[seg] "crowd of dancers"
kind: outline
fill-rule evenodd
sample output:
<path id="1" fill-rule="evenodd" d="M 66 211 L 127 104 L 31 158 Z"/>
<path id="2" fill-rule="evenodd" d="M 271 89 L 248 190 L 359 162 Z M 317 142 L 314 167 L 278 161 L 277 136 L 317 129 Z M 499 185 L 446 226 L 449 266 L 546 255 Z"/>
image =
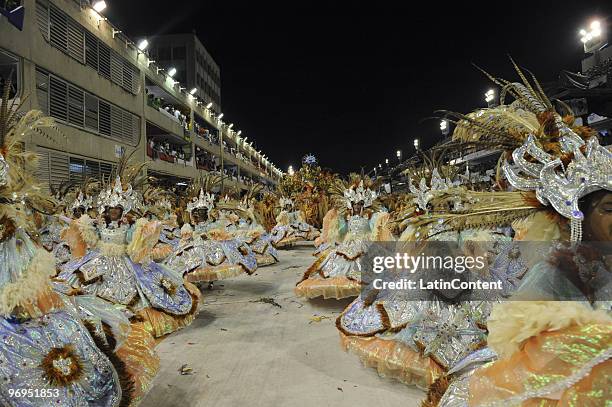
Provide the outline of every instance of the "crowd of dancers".
<path id="1" fill-rule="evenodd" d="M 61 138 L 52 120 L 35 111 L 23 113 L 10 106 L 5 92 L 0 109 L 0 399 L 6 406 L 135 406 L 145 396 L 160 366 L 156 345 L 171 333 L 189 326 L 196 316 L 208 286 L 279 262 L 278 250 L 291 250 L 298 241 L 314 242 L 313 261 L 296 284 L 295 295 L 306 301 L 312 298 L 336 299 L 355 298 L 336 320 L 341 345 L 379 373 L 425 390 L 423 406 L 604 406 L 611 402 L 612 364 L 611 274 L 607 247 L 587 244 L 612 240 L 612 153 L 589 127 L 576 126 L 571 112 L 559 109 L 544 94 L 535 79 L 528 80 L 517 67 L 521 82 L 494 79 L 514 101 L 466 115 L 446 113 L 456 124 L 451 147 L 463 151 L 481 146 L 502 151 L 498 165 L 479 177 L 430 157 L 420 167 L 409 169 L 410 193 L 381 193 L 376 181 L 359 174 L 344 180 L 337 176 L 323 187 L 308 179 L 316 162 L 305 163 L 305 170 L 285 177 L 301 177 L 307 187 L 274 195 L 253 187 L 248 193 L 219 199 L 220 176 L 202 175 L 180 194 L 154 185 L 141 164 L 126 154 L 115 167 L 111 178 L 61 185 L 48 194 L 35 180 L 36 155 L 24 150 L 24 138 L 32 135 Z M 485 300 L 466 289 L 460 292 L 431 291 L 411 302 L 389 291 L 376 289 L 367 277 L 368 253 L 377 245 L 390 242 L 399 247 L 416 247 L 431 242 L 455 243 L 463 252 L 481 250 L 489 261 L 485 280 L 502 282 L 504 290 Z M 302 193 L 311 197 L 315 188 L 328 205 L 319 220 L 300 205 Z M 536 261 L 520 242 L 548 242 L 548 252 Z"/>

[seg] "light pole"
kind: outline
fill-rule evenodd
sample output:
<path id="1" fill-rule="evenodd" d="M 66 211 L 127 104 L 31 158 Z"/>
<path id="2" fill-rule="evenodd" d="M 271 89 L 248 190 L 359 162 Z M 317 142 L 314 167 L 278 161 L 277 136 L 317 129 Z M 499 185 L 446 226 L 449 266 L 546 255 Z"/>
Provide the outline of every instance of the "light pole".
<path id="1" fill-rule="evenodd" d="M 402 152 L 401 150 L 397 150 L 396 152 L 396 156 L 397 156 L 399 162 L 401 162 L 402 156 Z"/>
<path id="2" fill-rule="evenodd" d="M 221 119 L 224 114 L 222 113 L 217 117 L 216 124 L 218 135 L 219 146 L 220 160 L 220 173 L 221 177 L 220 194 L 223 194 L 224 187 L 225 181 L 224 183 L 225 178 L 224 173 L 224 163 L 223 132 Z"/>
<path id="3" fill-rule="evenodd" d="M 419 139 L 417 138 L 416 137 L 413 141 L 414 148 L 418 151 L 419 149 Z"/>
<path id="4" fill-rule="evenodd" d="M 447 136 L 449 133 L 449 124 L 447 120 L 443 119 L 440 123 L 440 129 L 443 135 Z"/>
<path id="5" fill-rule="evenodd" d="M 489 89 L 485 94 L 485 100 L 489 108 L 495 107 L 496 106 L 495 99 L 495 90 L 493 89 Z"/>
<path id="6" fill-rule="evenodd" d="M 295 175 L 294 174 L 294 170 L 292 166 L 290 165 L 288 168 L 288 174 L 291 176 Z"/>
<path id="7" fill-rule="evenodd" d="M 581 29 L 579 32 L 581 36 L 581 41 L 584 45 L 584 52 L 587 53 L 593 52 L 597 50 L 602 48 L 605 44 L 605 40 L 604 35 L 601 24 L 600 20 L 593 20 L 589 26 L 589 30 Z"/>
<path id="8" fill-rule="evenodd" d="M 585 54 L 593 53 L 594 57 L 595 64 L 601 64 L 602 60 L 600 51 L 608 44 L 607 34 L 602 26 L 601 22 L 598 20 L 593 20 L 589 26 L 589 30 L 583 29 L 579 31 L 583 45 Z"/>

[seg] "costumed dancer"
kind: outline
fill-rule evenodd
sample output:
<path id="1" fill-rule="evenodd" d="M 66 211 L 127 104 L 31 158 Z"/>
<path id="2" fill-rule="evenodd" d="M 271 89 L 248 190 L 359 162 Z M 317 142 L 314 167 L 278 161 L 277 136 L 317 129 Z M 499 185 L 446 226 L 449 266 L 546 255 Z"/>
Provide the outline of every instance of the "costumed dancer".
<path id="1" fill-rule="evenodd" d="M 123 157 L 118 166 L 116 178 L 100 194 L 97 199 L 97 206 L 102 218 L 96 224 L 80 225 L 78 234 L 70 239 L 73 259 L 61 266 L 61 271 L 57 278 L 63 279 L 84 294 L 97 296 L 114 304 L 126 306 L 135 314 L 143 318 L 154 337 L 160 337 L 175 331 L 191 323 L 197 311 L 199 295 L 197 288 L 184 282 L 181 275 L 162 265 L 154 262 L 151 257 L 152 249 L 158 242 L 162 226 L 160 222 L 139 218 L 134 225 L 129 225 L 128 216 L 138 203 L 139 196 L 133 192 L 131 182 L 139 184 L 143 177 L 139 173 L 143 166 L 127 167 L 128 157 Z"/>
<path id="2" fill-rule="evenodd" d="M 8 99 L 10 83 L 5 86 L 0 104 L 0 338 L 0 403 L 4 406 L 49 406 L 97 405 L 107 407 L 127 405 L 131 399 L 131 387 L 122 381 L 118 372 L 120 365 L 110 351 L 107 355 L 98 346 L 96 339 L 79 318 L 66 309 L 60 296 L 51 287 L 51 278 L 55 273 L 54 257 L 31 238 L 38 230 L 33 221 L 32 210 L 39 211 L 44 207 L 49 210 L 50 200 L 42 195 L 33 177 L 37 155 L 23 150 L 24 139 L 35 133 L 38 138 L 55 125 L 52 120 L 36 110 L 21 115 L 11 107 Z"/>
<path id="3" fill-rule="evenodd" d="M 372 241 L 391 241 L 393 238 L 387 226 L 389 214 L 385 212 L 375 212 L 377 195 L 375 191 L 364 185 L 364 181 L 358 177 L 353 176 L 349 187 L 340 182 L 335 188 L 334 192 L 339 199 L 335 200 L 342 206 L 342 218 L 346 223 L 347 232 L 339 246 L 320 255 L 311 267 L 307 270 L 302 279 L 295 288 L 295 294 L 301 297 L 312 298 L 320 297 L 340 299 L 359 295 L 362 287 L 361 273 L 362 267 L 362 260 Z M 342 226 L 336 226 L 339 230 Z"/>
<path id="4" fill-rule="evenodd" d="M 212 282 L 229 278 L 245 273 L 250 274 L 254 273 L 257 267 L 257 261 L 253 253 L 247 244 L 232 237 L 226 229 L 229 224 L 226 219 L 213 219 L 212 213 L 215 208 L 215 195 L 204 190 L 210 190 L 219 181 L 210 177 L 191 187 L 191 193 L 195 195 L 187 205 L 186 209 L 189 216 L 189 223 L 185 223 L 181 230 L 181 241 L 176 251 L 168 257 L 165 264 L 177 272 L 183 274 L 189 282 Z"/>
<path id="5" fill-rule="evenodd" d="M 242 239 L 252 250 L 257 260 L 258 267 L 275 264 L 279 260 L 277 251 L 272 242 L 272 237 L 258 221 L 253 203 L 255 196 L 263 187 L 260 185 L 251 189 L 243 198 L 237 206 L 238 220 L 227 227 L 227 229 L 234 237 Z"/>
<path id="6" fill-rule="evenodd" d="M 312 241 L 319 237 L 320 233 L 317 229 L 305 222 L 305 218 L 303 212 L 298 209 L 294 209 L 294 203 L 292 199 L 285 197 L 281 197 L 279 203 L 281 210 L 279 214 L 276 218 L 277 223 L 271 231 L 272 241 L 276 248 L 282 248 L 289 247 L 299 241 Z"/>
<path id="7" fill-rule="evenodd" d="M 319 257 L 321 254 L 337 247 L 344 237 L 346 233 L 346 223 L 340 216 L 338 209 L 332 207 L 325 215 L 323 219 L 323 227 L 320 236 L 316 238 L 314 242 L 316 249 L 313 253 L 314 257 Z"/>
<path id="8" fill-rule="evenodd" d="M 490 309 L 490 303 L 479 298 L 473 299 L 469 290 L 454 292 L 430 292 L 423 290 L 414 293 L 402 290 L 377 290 L 372 286 L 367 286 L 356 300 L 348 306 L 336 321 L 343 348 L 357 354 L 366 366 L 373 367 L 383 376 L 394 378 L 404 383 L 426 389 L 460 360 L 486 345 L 486 318 Z M 431 191 L 422 181 L 419 193 L 415 195 L 413 208 L 405 209 L 405 213 L 397 215 L 398 219 L 403 219 L 405 229 L 397 246 L 398 252 L 412 253 L 417 250 L 419 255 L 425 250 L 445 250 L 445 256 L 451 248 L 459 248 L 463 254 L 475 257 L 469 250 L 483 251 L 482 257 L 498 260 L 499 266 L 489 268 L 498 275 L 509 272 L 508 263 L 501 261 L 501 256 L 508 253 L 509 238 L 497 231 L 498 225 L 513 218 L 519 219 L 526 216 L 525 210 L 498 216 L 500 202 L 513 197 L 505 197 L 503 192 L 493 196 L 456 187 Z M 431 278 L 431 270 L 419 269 L 400 272 L 393 280 L 405 278 L 414 281 Z M 492 279 L 492 276 L 481 276 L 481 280 Z M 509 206 L 514 206 L 517 201 L 508 201 Z M 470 217 L 470 213 L 477 213 L 481 216 Z M 425 246 L 424 242 L 439 242 Z M 498 198 L 499 202 L 492 203 L 492 198 Z"/>
<path id="9" fill-rule="evenodd" d="M 610 254 L 606 247 L 612 239 L 610 235 L 612 192 L 612 154 L 609 149 L 600 146 L 595 133 L 584 127 L 572 127 L 573 115 L 561 117 L 536 82 L 532 85 L 515 65 L 523 83 L 512 83 L 492 78 L 497 83 L 502 83 L 517 101 L 485 116 L 495 118 L 489 132 L 498 134 L 508 130 L 510 122 L 513 130 L 505 139 L 518 135 L 520 144 L 512 152 L 512 163 L 504 161 L 502 169 L 506 178 L 519 195 L 529 196 L 543 207 L 529 217 L 513 224 L 516 240 L 531 241 L 562 241 L 566 243 L 553 244 L 547 257 L 528 271 L 509 302 L 495 305 L 488 321 L 488 345 L 496 354 L 496 361 L 486 364 L 481 359 L 443 377 L 427 396 L 426 405 L 446 406 L 539 405 L 543 406 L 604 405 L 612 398 L 608 381 L 612 373 L 612 320 L 610 316 L 610 273 L 604 258 Z M 480 129 L 479 115 L 470 115 L 460 123 L 473 138 L 489 142 L 492 137 Z"/>
<path id="10" fill-rule="evenodd" d="M 147 189 L 143 195 L 146 204 L 145 217 L 149 219 L 161 222 L 162 228 L 158 242 L 154 247 L 151 256 L 156 262 L 162 262 L 176 250 L 180 242 L 180 230 L 176 213 L 174 212 L 176 196 L 170 192 L 157 187 Z"/>

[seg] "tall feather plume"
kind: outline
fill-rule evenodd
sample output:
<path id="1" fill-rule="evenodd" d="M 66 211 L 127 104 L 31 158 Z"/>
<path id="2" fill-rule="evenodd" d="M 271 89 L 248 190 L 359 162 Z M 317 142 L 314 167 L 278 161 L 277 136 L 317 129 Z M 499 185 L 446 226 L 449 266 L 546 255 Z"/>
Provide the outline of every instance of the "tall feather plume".
<path id="1" fill-rule="evenodd" d="M 144 170 L 147 166 L 146 162 L 135 163 L 132 161 L 137 150 L 135 149 L 128 154 L 123 154 L 119 159 L 116 166 L 107 180 L 105 180 L 106 187 L 113 184 L 117 176 L 119 176 L 125 188 L 128 183 L 134 190 L 143 190 L 149 182 L 149 177 L 146 175 Z"/>
<path id="2" fill-rule="evenodd" d="M 539 95 L 538 94 L 533 88 L 530 83 L 512 57 L 510 55 L 508 56 L 515 70 L 521 79 L 524 85 L 529 91 L 533 97 L 539 99 Z"/>
<path id="3" fill-rule="evenodd" d="M 221 184 L 221 181 L 226 178 L 220 174 L 206 173 L 201 172 L 198 177 L 196 177 L 191 185 L 187 188 L 186 193 L 187 198 L 193 198 L 198 196 L 201 189 L 205 192 L 212 193 L 213 189 L 217 186 Z"/>
<path id="4" fill-rule="evenodd" d="M 8 185 L 0 188 L 0 218 L 6 216 L 18 225 L 26 228 L 30 233 L 36 233 L 36 227 L 32 222 L 32 217 L 25 216 L 24 205 L 34 211 L 48 214 L 54 212 L 55 202 L 46 194 L 42 191 L 34 175 L 38 161 L 38 157 L 35 153 L 24 150 L 26 138 L 33 135 L 45 137 L 57 143 L 57 139 L 51 135 L 54 131 L 60 134 L 52 118 L 44 116 L 41 111 L 33 110 L 23 113 L 21 109 L 26 98 L 21 98 L 18 104 L 15 99 L 9 102 L 11 83 L 10 78 L 2 89 L 0 103 L 0 151 L 7 163 L 9 170 Z"/>
<path id="5" fill-rule="evenodd" d="M 264 188 L 262 184 L 254 184 L 247 190 L 246 197 L 247 200 L 250 201 L 254 199 L 262 192 Z"/>
<path id="6" fill-rule="evenodd" d="M 500 104 L 505 104 L 505 95 L 508 93 L 523 105 L 533 112 L 540 112 L 542 109 L 537 105 L 543 103 L 534 91 L 528 91 L 531 86 L 528 81 L 525 85 L 499 78 L 493 76 L 477 65 L 472 64 L 494 83 L 498 85 L 502 89 L 500 93 Z M 512 61 L 523 82 L 527 80 L 516 64 Z"/>
<path id="7" fill-rule="evenodd" d="M 554 110 L 554 107 L 551 101 L 546 95 L 541 85 L 535 76 L 532 72 L 525 68 L 522 68 L 527 72 L 528 72 L 530 76 L 536 87 L 537 93 L 548 109 L 552 111 Z"/>
<path id="8" fill-rule="evenodd" d="M 481 72 L 494 83 L 499 86 L 503 89 L 508 87 L 509 84 L 510 86 L 510 82 L 505 80 L 504 79 L 495 77 L 476 64 L 472 63 L 473 66 Z M 519 96 L 514 93 L 513 89 L 508 89 L 504 92 L 507 92 L 511 94 L 515 99 L 519 99 Z M 500 93 L 500 103 L 503 104 L 502 93 Z"/>

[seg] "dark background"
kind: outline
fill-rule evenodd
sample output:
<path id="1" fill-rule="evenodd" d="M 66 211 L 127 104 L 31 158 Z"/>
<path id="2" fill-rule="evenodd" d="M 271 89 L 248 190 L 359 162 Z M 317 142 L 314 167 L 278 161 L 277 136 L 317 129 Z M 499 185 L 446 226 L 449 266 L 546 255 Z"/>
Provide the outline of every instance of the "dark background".
<path id="1" fill-rule="evenodd" d="M 191 1 L 107 0 L 108 8 L 104 13 L 113 23 L 132 37 L 147 35 L 152 42 L 155 34 L 190 32 L 195 31 L 221 68 L 221 95 L 226 121 L 233 122 L 284 172 L 291 163 L 296 168 L 305 154 L 314 153 L 322 165 L 343 173 L 358 171 L 362 165 L 367 172 L 387 158 L 394 161 L 396 149 L 402 149 L 405 157 L 412 152 L 413 138 L 420 137 L 422 148 L 432 144 L 440 137 L 439 121 L 422 121 L 439 108 L 467 112 L 485 105 L 484 94 L 492 85 L 470 63 L 476 63 L 495 75 L 515 80 L 507 55 L 511 54 L 519 64 L 529 69 L 543 82 L 555 81 L 562 68 L 578 72 L 583 54 L 578 31 L 596 17 L 605 21 L 612 13 L 612 1 L 523 1 L 457 2 L 449 6 L 437 1 L 403 2 L 297 2 L 274 3 L 225 1 Z"/>

